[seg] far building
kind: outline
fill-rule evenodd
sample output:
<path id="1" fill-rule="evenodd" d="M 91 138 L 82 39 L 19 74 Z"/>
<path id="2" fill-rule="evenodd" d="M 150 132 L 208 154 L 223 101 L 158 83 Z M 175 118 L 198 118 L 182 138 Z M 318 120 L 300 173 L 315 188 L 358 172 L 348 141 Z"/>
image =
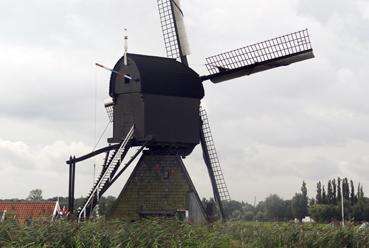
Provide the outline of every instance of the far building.
<path id="1" fill-rule="evenodd" d="M 7 219 L 13 219 L 23 224 L 31 221 L 35 221 L 43 219 L 52 221 L 60 212 L 60 206 L 58 201 L 29 201 L 21 200 L 19 201 L 0 201 L 0 222 L 1 222 Z"/>

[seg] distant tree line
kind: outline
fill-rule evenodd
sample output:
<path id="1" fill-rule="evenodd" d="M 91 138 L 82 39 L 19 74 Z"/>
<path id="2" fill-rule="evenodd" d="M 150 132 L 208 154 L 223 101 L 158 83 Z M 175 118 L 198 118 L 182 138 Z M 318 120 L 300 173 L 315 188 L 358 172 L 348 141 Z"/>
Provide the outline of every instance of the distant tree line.
<path id="1" fill-rule="evenodd" d="M 326 187 L 320 182 L 317 183 L 316 197 L 310 201 L 309 211 L 312 218 L 318 221 L 322 222 L 337 221 L 342 219 L 342 201 L 343 200 L 344 215 L 346 220 L 357 221 L 369 221 L 369 198 L 365 197 L 364 194 L 362 185 L 359 183 L 355 191 L 354 181 L 345 178 L 341 179 L 339 177 L 336 179 L 329 180 Z"/>
<path id="2" fill-rule="evenodd" d="M 248 203 L 244 202 L 240 202 L 233 200 L 228 202 L 224 202 L 224 209 L 228 218 L 233 219 L 238 219 L 248 221 L 256 220 L 259 221 L 288 221 L 295 218 L 301 221 L 304 217 L 308 215 L 308 206 L 309 200 L 307 194 L 306 182 L 302 182 L 301 191 L 295 194 L 292 199 L 288 200 L 284 200 L 276 194 L 272 194 L 265 199 L 264 201 L 260 201 L 257 205 L 252 205 Z"/>
<path id="3" fill-rule="evenodd" d="M 315 198 L 309 199 L 307 195 L 307 189 L 305 181 L 301 184 L 300 192 L 296 193 L 290 200 L 284 200 L 276 194 L 269 195 L 265 200 L 253 205 L 243 201 L 241 202 L 233 200 L 224 203 L 224 209 L 228 218 L 249 221 L 257 220 L 258 221 L 287 221 L 295 219 L 300 221 L 306 216 L 310 216 L 317 222 L 341 221 L 341 204 L 343 199 L 344 211 L 344 215 L 346 220 L 361 222 L 364 221 L 369 221 L 369 198 L 364 196 L 363 187 L 360 182 L 355 190 L 353 181 L 346 178 L 330 179 L 325 187 L 319 180 L 316 187 L 316 194 Z M 99 215 L 104 216 L 113 204 L 116 198 L 112 196 L 108 196 L 100 198 L 99 205 Z M 42 196 L 42 190 L 38 189 L 30 190 L 29 196 L 25 199 L 30 200 L 44 200 Z M 68 197 L 54 197 L 46 200 L 58 201 L 61 207 L 68 207 Z M 82 197 L 75 199 L 75 210 L 82 206 L 86 198 Z M 210 201 L 214 202 L 213 199 L 208 200 L 204 198 L 203 202 L 206 207 Z"/>
<path id="4" fill-rule="evenodd" d="M 326 187 L 320 182 L 317 183 L 316 198 L 308 199 L 306 183 L 303 182 L 299 193 L 295 194 L 291 200 L 284 200 L 276 194 L 272 194 L 256 205 L 252 205 L 248 203 L 235 201 L 224 202 L 224 208 L 228 217 L 232 219 L 239 219 L 249 221 L 253 220 L 262 221 L 286 221 L 296 219 L 301 221 L 305 216 L 309 216 L 317 222 L 341 221 L 341 200 L 343 196 L 345 220 L 361 222 L 364 221 L 369 221 L 369 198 L 365 197 L 362 186 L 360 182 L 355 190 L 353 181 L 346 178 L 336 178 L 328 181 Z"/>

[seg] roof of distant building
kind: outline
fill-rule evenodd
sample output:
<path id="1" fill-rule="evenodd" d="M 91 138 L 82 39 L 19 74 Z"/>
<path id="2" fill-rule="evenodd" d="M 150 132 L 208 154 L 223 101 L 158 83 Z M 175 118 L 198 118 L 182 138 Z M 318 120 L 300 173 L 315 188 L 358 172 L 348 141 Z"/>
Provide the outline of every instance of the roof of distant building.
<path id="1" fill-rule="evenodd" d="M 56 201 L 25 201 L 0 201 L 0 212 L 6 211 L 7 216 L 9 214 L 15 215 L 15 218 L 20 222 L 24 222 L 30 219 L 34 220 L 39 219 L 43 217 L 47 218 L 51 218 L 55 215 L 57 210 L 59 210 L 59 203 Z"/>

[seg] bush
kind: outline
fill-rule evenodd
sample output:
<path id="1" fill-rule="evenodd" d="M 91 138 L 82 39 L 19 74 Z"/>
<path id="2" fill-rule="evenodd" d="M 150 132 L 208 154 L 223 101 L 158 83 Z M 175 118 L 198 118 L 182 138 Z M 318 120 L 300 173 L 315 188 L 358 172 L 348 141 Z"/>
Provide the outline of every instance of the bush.
<path id="1" fill-rule="evenodd" d="M 310 217 L 311 216 L 315 221 L 320 222 L 329 222 L 340 219 L 340 211 L 339 207 L 335 205 L 315 204 L 309 208 Z"/>

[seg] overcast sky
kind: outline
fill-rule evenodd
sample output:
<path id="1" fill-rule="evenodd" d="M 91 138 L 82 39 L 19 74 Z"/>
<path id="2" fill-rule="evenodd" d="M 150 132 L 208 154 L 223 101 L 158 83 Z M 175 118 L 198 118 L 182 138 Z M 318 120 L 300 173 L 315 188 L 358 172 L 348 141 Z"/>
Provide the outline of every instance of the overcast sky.
<path id="1" fill-rule="evenodd" d="M 308 28 L 316 57 L 315 59 L 272 70 L 220 84 L 205 83 L 206 95 L 202 103 L 207 109 L 214 138 L 228 187 L 232 198 L 250 202 L 262 200 L 271 193 L 275 193 L 287 200 L 299 191 L 302 181 L 306 180 L 310 196 L 315 196 L 315 186 L 318 180 L 325 181 L 336 176 L 347 177 L 364 184 L 364 188 L 369 195 L 369 80 L 369 2 L 365 0 L 281 0 L 277 1 L 267 0 L 187 0 L 182 2 L 186 26 L 192 52 L 189 61 L 192 67 L 201 74 L 205 74 L 205 57 L 292 32 Z M 155 0 L 0 0 L 0 198 L 24 198 L 34 188 L 42 189 L 45 197 L 67 195 L 68 173 L 65 162 L 70 154 L 80 155 L 91 151 L 108 121 L 102 101 L 108 97 L 109 73 L 93 66 L 96 61 L 111 68 L 123 52 L 123 28 L 129 29 L 130 52 L 161 56 L 165 56 L 165 52 L 158 13 Z M 184 161 L 201 196 L 210 196 L 210 185 L 198 146 L 194 153 Z M 93 181 L 93 163 L 98 170 L 100 160 L 93 160 L 81 165 L 77 171 L 76 196 L 86 195 Z M 116 195 L 123 186 L 126 176 L 107 193 Z M 106 139 L 111 133 L 110 129 L 98 147 L 106 146 Z"/>

